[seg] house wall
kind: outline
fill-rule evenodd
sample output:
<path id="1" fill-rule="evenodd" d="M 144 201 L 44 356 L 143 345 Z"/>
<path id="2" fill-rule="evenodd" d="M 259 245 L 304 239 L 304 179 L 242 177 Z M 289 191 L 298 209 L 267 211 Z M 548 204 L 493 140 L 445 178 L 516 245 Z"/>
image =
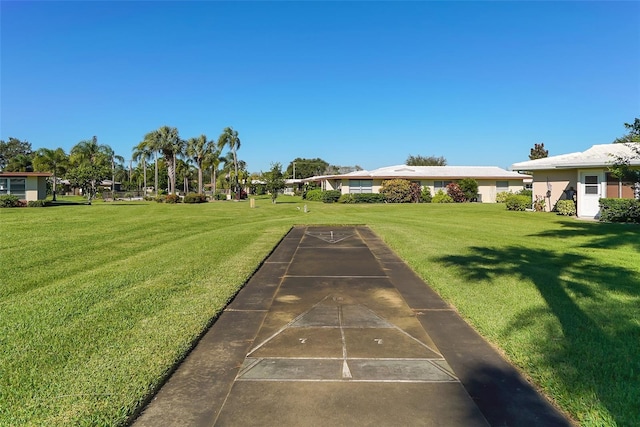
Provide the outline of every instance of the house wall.
<path id="1" fill-rule="evenodd" d="M 27 201 L 37 200 L 41 200 L 46 198 L 46 177 L 31 176 L 27 176 L 25 184 L 25 193 Z"/>
<path id="2" fill-rule="evenodd" d="M 558 200 L 568 199 L 567 192 L 571 186 L 576 191 L 578 188 L 578 175 L 576 169 L 569 169 L 565 170 L 555 170 L 533 171 L 533 200 L 537 197 L 544 197 L 545 201 L 545 210 L 549 212 L 553 210 Z"/>

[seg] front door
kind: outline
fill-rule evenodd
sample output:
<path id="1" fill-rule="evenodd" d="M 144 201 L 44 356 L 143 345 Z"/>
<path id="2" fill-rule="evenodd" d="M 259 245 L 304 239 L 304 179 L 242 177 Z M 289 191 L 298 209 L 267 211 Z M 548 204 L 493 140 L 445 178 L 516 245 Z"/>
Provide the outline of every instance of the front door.
<path id="1" fill-rule="evenodd" d="M 580 178 L 578 186 L 577 205 L 577 213 L 579 217 L 597 217 L 599 213 L 599 200 L 601 197 L 605 197 L 603 190 L 604 173 L 600 171 L 582 171 L 580 174 Z"/>

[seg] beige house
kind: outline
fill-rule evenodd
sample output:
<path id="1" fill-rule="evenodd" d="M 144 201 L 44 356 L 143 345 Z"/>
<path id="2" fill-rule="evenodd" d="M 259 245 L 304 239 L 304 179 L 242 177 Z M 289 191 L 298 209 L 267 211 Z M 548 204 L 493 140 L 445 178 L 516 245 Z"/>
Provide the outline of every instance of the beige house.
<path id="1" fill-rule="evenodd" d="M 533 196 L 544 197 L 546 202 L 546 210 L 551 211 L 559 200 L 575 198 L 578 217 L 597 218 L 599 214 L 599 198 L 634 198 L 634 192 L 632 183 L 623 183 L 609 172 L 609 166 L 613 164 L 617 156 L 629 156 L 633 154 L 632 150 L 624 144 L 603 144 L 593 146 L 586 151 L 567 154 L 516 163 L 511 166 L 515 170 L 533 174 Z M 640 159 L 634 159 L 630 165 L 640 166 Z"/>
<path id="2" fill-rule="evenodd" d="M 361 170 L 342 175 L 334 175 L 318 176 L 305 179 L 306 182 L 318 182 L 323 190 L 340 190 L 342 194 L 355 193 L 378 193 L 383 181 L 391 179 L 405 179 L 417 183 L 423 188 L 429 188 L 433 196 L 440 190 L 446 191 L 446 186 L 450 183 L 466 178 L 474 178 L 478 183 L 478 202 L 495 203 L 497 193 L 510 191 L 515 192 L 522 190 L 531 179 L 529 175 L 522 174 L 505 170 L 498 167 L 488 166 L 415 166 L 397 165 L 378 169 L 371 171 Z"/>
<path id="3" fill-rule="evenodd" d="M 52 173 L 30 172 L 0 172 L 0 196 L 9 194 L 17 196 L 22 200 L 30 201 L 35 200 L 45 200 L 47 192 L 47 178 L 51 177 Z"/>

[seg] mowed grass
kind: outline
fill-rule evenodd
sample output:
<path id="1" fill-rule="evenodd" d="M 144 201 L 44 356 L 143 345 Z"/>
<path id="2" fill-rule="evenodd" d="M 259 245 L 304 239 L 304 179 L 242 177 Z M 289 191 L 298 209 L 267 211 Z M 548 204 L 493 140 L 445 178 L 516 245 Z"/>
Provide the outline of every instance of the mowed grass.
<path id="1" fill-rule="evenodd" d="M 295 224 L 367 224 L 419 274 L 565 411 L 584 426 L 640 425 L 640 227 L 579 221 L 550 214 L 507 212 L 502 205 L 473 204 L 459 205 L 329 205 L 308 202 L 309 212 L 305 214 L 299 199 L 282 197 L 276 205 L 261 199 L 253 210 L 247 202 L 218 202 L 201 205 L 172 205 L 122 202 L 46 208 L 0 209 L 0 425 L 124 425 L 205 330 L 288 230 Z"/>

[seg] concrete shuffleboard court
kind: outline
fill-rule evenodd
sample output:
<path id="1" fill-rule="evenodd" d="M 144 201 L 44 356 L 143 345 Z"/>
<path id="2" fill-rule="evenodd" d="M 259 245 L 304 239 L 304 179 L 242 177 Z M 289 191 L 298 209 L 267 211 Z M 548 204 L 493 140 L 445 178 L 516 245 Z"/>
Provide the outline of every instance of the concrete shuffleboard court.
<path id="1" fill-rule="evenodd" d="M 230 304 L 136 420 L 135 426 L 422 426 L 556 425 L 567 426 L 572 424 L 545 399 L 505 361 L 366 226 L 332 227 L 294 227 Z"/>

